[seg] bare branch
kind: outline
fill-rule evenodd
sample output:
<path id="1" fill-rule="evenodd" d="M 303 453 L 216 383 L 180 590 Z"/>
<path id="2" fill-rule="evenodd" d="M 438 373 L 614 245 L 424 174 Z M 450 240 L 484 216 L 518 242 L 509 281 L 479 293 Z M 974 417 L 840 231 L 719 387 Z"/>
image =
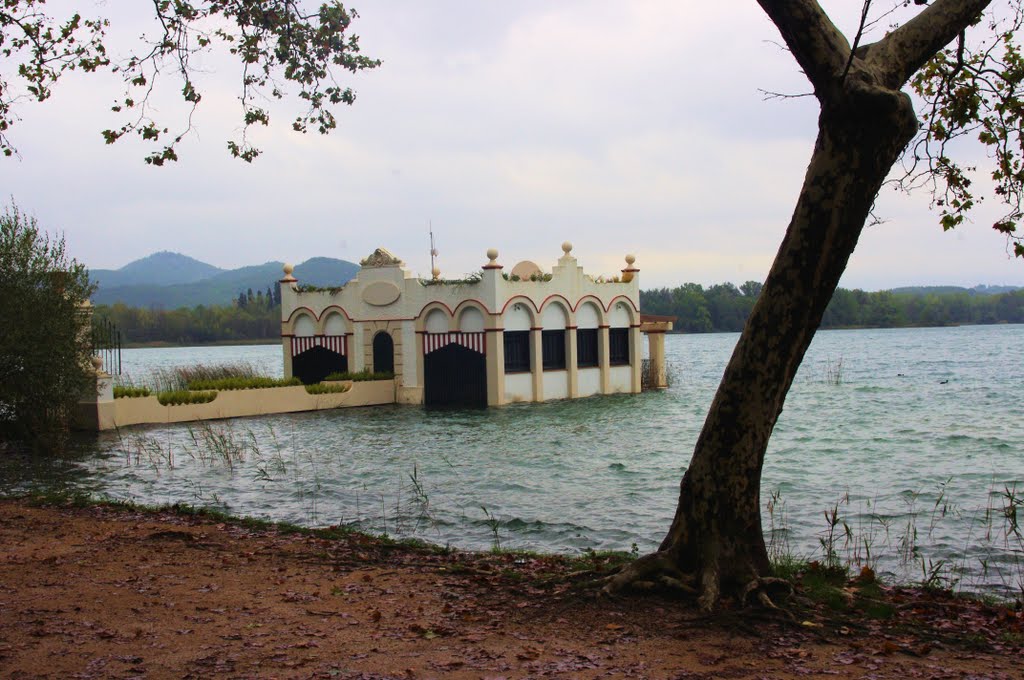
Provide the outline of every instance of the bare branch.
<path id="1" fill-rule="evenodd" d="M 823 90 L 833 85 L 843 73 L 851 51 L 848 41 L 827 16 L 816 0 L 758 0 L 759 4 L 779 30 L 784 40 L 813 86 L 817 96 L 821 98 Z"/>
<path id="2" fill-rule="evenodd" d="M 978 19 L 991 0 L 936 0 L 919 14 L 878 42 L 867 47 L 866 60 L 883 79 L 883 85 L 892 89 L 899 89 L 938 51 L 953 40 L 967 27 Z"/>

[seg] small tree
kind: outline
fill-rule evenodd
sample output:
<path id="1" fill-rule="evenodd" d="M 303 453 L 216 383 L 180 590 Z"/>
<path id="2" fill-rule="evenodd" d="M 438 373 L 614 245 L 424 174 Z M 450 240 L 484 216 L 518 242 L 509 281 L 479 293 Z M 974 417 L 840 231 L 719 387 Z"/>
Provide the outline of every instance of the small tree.
<path id="1" fill-rule="evenodd" d="M 40 231 L 35 220 L 11 204 L 0 217 L 0 317 L 3 321 L 3 331 L 0 335 L 0 438 L 19 441 L 36 449 L 57 450 L 64 444 L 71 414 L 78 401 L 95 386 L 88 341 L 89 315 L 83 306 L 94 289 L 85 266 L 66 256 L 64 238 L 53 238 Z"/>

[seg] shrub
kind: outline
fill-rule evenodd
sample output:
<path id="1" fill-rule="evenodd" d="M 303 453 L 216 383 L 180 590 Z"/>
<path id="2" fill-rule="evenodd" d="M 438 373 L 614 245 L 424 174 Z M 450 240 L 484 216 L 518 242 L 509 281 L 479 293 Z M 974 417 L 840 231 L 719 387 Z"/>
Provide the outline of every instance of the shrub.
<path id="1" fill-rule="evenodd" d="M 390 372 L 377 372 L 375 373 L 368 371 L 354 372 L 341 372 L 329 374 L 324 380 L 327 381 L 337 381 L 348 380 L 356 382 L 363 381 L 386 380 L 390 380 L 394 378 L 394 373 Z"/>
<path id="2" fill-rule="evenodd" d="M 146 397 L 151 395 L 151 390 L 146 387 L 113 386 L 113 395 L 115 399 L 122 398 L 129 398 Z"/>
<path id="3" fill-rule="evenodd" d="M 160 392 L 157 396 L 159 403 L 166 406 L 207 403 L 213 401 L 217 395 L 217 391 L 202 391 L 175 390 Z"/>
<path id="4" fill-rule="evenodd" d="M 257 389 L 298 385 L 302 384 L 300 378 L 272 378 L 263 376 L 242 377 L 227 377 L 215 379 L 208 379 L 194 380 L 188 383 L 188 390 L 234 390 Z"/>
<path id="5" fill-rule="evenodd" d="M 0 441 L 18 441 L 40 451 L 61 452 L 66 441 L 70 418 L 79 399 L 96 389 L 95 376 L 89 361 L 90 353 L 88 338 L 90 319 L 83 307 L 94 289 L 85 266 L 67 255 L 63 237 L 50 235 L 40 230 L 35 219 L 26 215 L 13 204 L 0 211 L 0 318 Z"/>
<path id="6" fill-rule="evenodd" d="M 305 388 L 308 393 L 312 395 L 338 393 L 348 392 L 351 386 L 347 384 L 330 384 L 318 383 L 314 384 L 306 385 Z"/>
<path id="7" fill-rule="evenodd" d="M 217 380 L 229 378 L 251 378 L 260 377 L 254 367 L 245 361 L 226 364 L 203 364 L 159 369 L 153 372 L 150 380 L 157 392 L 188 390 L 190 385 L 195 382 Z"/>

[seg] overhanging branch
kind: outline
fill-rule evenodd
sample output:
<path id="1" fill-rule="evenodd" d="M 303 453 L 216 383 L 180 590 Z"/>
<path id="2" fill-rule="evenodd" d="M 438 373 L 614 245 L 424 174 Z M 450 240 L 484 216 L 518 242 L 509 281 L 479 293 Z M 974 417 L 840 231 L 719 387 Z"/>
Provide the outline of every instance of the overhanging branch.
<path id="1" fill-rule="evenodd" d="M 759 4 L 779 30 L 784 40 L 813 86 L 818 95 L 842 76 L 850 57 L 851 49 L 848 41 L 832 22 L 816 0 L 758 0 Z"/>
<path id="2" fill-rule="evenodd" d="M 951 42 L 968 26 L 977 19 L 992 0 L 935 0 L 912 19 L 876 43 L 867 47 L 866 59 L 872 69 L 882 77 L 883 85 L 894 90 L 902 88 L 909 78 L 943 47 Z"/>

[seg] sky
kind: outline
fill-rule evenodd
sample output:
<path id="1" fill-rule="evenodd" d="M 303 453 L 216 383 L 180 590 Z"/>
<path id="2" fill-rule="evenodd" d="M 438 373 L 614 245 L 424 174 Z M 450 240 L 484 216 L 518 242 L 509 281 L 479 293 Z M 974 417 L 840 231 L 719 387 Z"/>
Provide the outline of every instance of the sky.
<path id="1" fill-rule="evenodd" d="M 175 164 L 156 169 L 142 163 L 148 148 L 133 139 L 106 146 L 99 132 L 121 122 L 108 109 L 123 90 L 116 75 L 75 74 L 58 84 L 48 102 L 20 105 L 20 121 L 7 133 L 21 155 L 0 160 L 0 195 L 36 218 L 45 230 L 64 233 L 69 253 L 92 268 L 115 268 L 159 250 L 176 251 L 223 268 L 325 256 L 357 261 L 383 245 L 419 274 L 429 275 L 429 227 L 435 233 L 443 277 L 456 277 L 480 269 L 493 246 L 507 270 L 526 258 L 549 270 L 567 240 L 587 273 L 610 275 L 623 268 L 626 253 L 635 254 L 642 288 L 764 280 L 792 212 L 815 139 L 817 107 L 813 97 L 766 100 L 763 91 L 807 93 L 807 83 L 756 2 L 701 3 L 660 0 L 487 3 L 450 0 L 373 0 L 355 5 L 360 15 L 354 25 L 365 55 L 383 60 L 381 68 L 339 78 L 358 92 L 355 106 L 337 111 L 338 128 L 328 136 L 292 133 L 289 123 L 300 106 L 292 99 L 271 107 L 271 126 L 250 133 L 263 155 L 250 165 L 228 156 L 225 143 L 239 135 L 239 70 L 225 55 L 210 54 L 197 61 L 202 101 Z M 995 205 L 983 207 L 971 223 L 944 234 L 925 194 L 908 196 L 883 187 L 876 210 L 883 223 L 867 228 L 840 285 L 875 290 L 908 285 L 1024 284 L 1024 262 L 1008 255 L 1006 241 L 989 226 L 998 215 Z M 143 3 L 59 1 L 46 4 L 56 13 L 67 7 L 111 20 L 109 46 L 115 54 L 126 54 L 156 29 Z M 186 116 L 175 98 L 181 84 L 168 76 L 154 101 L 165 124 L 179 130 Z M 856 31 L 860 2 L 837 0 L 822 3 L 848 36 Z"/>

